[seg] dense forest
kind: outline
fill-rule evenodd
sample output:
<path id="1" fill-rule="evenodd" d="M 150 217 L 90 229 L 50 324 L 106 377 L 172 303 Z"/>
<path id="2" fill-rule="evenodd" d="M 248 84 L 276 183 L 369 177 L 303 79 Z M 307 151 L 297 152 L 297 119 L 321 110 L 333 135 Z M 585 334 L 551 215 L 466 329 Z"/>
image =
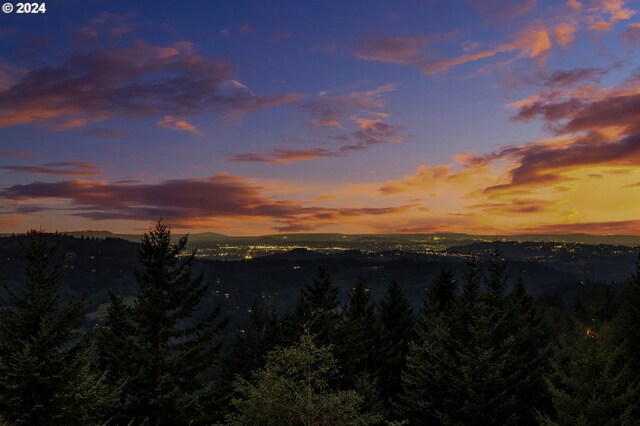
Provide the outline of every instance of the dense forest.
<path id="1" fill-rule="evenodd" d="M 0 424 L 21 425 L 500 425 L 504 424 L 587 425 L 631 425 L 640 423 L 640 260 L 623 288 L 591 282 L 581 284 L 571 305 L 548 293 L 530 294 L 524 281 L 506 261 L 497 243 L 486 257 L 469 257 L 467 262 L 444 265 L 432 279 L 422 303 L 418 307 L 407 294 L 401 273 L 387 280 L 379 298 L 372 299 L 372 285 L 364 275 L 352 283 L 344 298 L 327 264 L 317 264 L 314 277 L 300 289 L 289 310 L 271 304 L 263 294 L 249 306 L 243 324 L 227 310 L 225 296 L 197 262 L 195 251 L 185 255 L 187 237 L 172 240 L 170 230 L 160 222 L 136 244 L 126 246 L 138 259 L 114 262 L 107 249 L 101 258 L 83 261 L 107 262 L 107 271 L 130 270 L 131 282 L 114 282 L 108 295 L 86 282 L 84 289 L 90 297 L 103 297 L 104 316 L 88 322 L 85 297 L 62 286 L 63 276 L 75 273 L 65 252 L 44 232 L 32 231 L 24 241 L 23 279 L 6 281 L 0 312 Z M 265 281 L 275 279 L 264 270 Z"/>

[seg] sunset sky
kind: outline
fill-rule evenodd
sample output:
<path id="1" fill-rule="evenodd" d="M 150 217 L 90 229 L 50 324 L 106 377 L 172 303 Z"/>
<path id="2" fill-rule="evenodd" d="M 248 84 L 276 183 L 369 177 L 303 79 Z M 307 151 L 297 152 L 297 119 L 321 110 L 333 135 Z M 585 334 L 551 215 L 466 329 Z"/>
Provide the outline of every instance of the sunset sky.
<path id="1" fill-rule="evenodd" d="M 47 2 L 47 13 L 35 15 L 0 14 L 0 232 L 22 232 L 34 227 L 54 231 L 102 229 L 118 232 L 140 232 L 161 216 L 176 230 L 244 235 L 284 232 L 408 233 L 418 232 L 640 234 L 640 1 L 590 0 L 252 1 L 111 1 Z"/>

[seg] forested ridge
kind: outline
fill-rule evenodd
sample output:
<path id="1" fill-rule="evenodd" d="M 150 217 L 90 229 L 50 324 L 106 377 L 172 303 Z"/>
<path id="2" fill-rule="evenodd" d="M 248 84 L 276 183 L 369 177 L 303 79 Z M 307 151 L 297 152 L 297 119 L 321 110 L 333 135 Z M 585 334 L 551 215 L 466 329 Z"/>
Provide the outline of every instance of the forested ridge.
<path id="1" fill-rule="evenodd" d="M 49 425 L 387 425 L 488 425 L 517 424 L 604 425 L 639 424 L 640 330 L 640 258 L 621 295 L 612 286 L 593 282 L 582 284 L 573 306 L 563 306 L 556 296 L 528 294 L 523 278 L 512 274 L 497 242 L 486 259 L 472 257 L 462 269 L 458 264 L 443 267 L 433 280 L 419 309 L 408 298 L 402 282 L 389 279 L 381 297 L 375 300 L 365 277 L 355 280 L 346 295 L 346 304 L 327 264 L 319 263 L 314 278 L 303 285 L 291 309 L 279 311 L 259 297 L 248 309 L 246 324 L 231 324 L 208 277 L 195 266 L 195 252 L 184 255 L 188 237 L 172 240 L 170 229 L 160 222 L 132 250 L 137 250 L 138 262 L 116 266 L 130 269 L 135 288 L 133 298 L 111 290 L 105 316 L 89 331 L 82 327 L 86 320 L 86 302 L 81 295 L 67 295 L 61 284 L 62 275 L 74 272 L 65 267 L 65 253 L 42 232 L 31 231 L 24 247 L 26 258 L 23 281 L 7 286 L 0 310 L 0 424 Z"/>

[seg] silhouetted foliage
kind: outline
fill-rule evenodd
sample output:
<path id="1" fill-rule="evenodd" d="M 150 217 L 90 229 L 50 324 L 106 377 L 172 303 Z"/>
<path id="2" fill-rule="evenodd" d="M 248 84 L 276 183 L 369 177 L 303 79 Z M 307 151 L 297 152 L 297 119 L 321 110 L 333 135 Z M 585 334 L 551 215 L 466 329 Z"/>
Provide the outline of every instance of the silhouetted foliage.
<path id="1" fill-rule="evenodd" d="M 396 281 L 392 281 L 387 288 L 386 294 L 380 302 L 380 319 L 382 339 L 381 348 L 381 363 L 379 369 L 380 373 L 381 397 L 387 401 L 395 399 L 401 391 L 401 371 L 406 367 L 406 358 L 414 329 L 415 320 L 411 304 L 400 286 Z"/>
<path id="2" fill-rule="evenodd" d="M 616 343 L 624 347 L 624 357 L 628 360 L 631 371 L 634 377 L 640 378 L 640 248 L 636 265 L 635 271 L 630 278 L 628 285 L 623 294 L 621 308 L 617 322 L 615 324 L 616 336 Z"/>
<path id="3" fill-rule="evenodd" d="M 577 323 L 572 331 L 563 336 L 558 354 L 554 363 L 554 369 L 547 382 L 555 411 L 553 415 L 540 413 L 541 423 L 551 425 L 627 425 L 638 424 L 632 415 L 638 406 L 638 389 L 637 376 L 633 376 L 624 357 L 623 347 L 617 345 L 613 342 L 609 325 L 590 322 L 586 327 Z"/>
<path id="4" fill-rule="evenodd" d="M 474 258 L 470 263 L 464 276 L 463 293 L 459 294 L 456 278 L 449 270 L 443 270 L 434 282 L 419 318 L 416 338 L 411 344 L 407 358 L 407 367 L 402 376 L 404 391 L 397 406 L 399 417 L 408 419 L 413 424 L 535 424 L 535 409 L 543 404 L 545 393 L 543 375 L 546 370 L 549 333 L 540 320 L 532 300 L 527 296 L 522 282 L 518 281 L 509 295 L 507 291 L 507 281 L 504 262 L 497 248 L 490 255 L 484 293 L 480 288 L 480 270 Z"/>
<path id="5" fill-rule="evenodd" d="M 232 401 L 237 412 L 228 418 L 228 425 L 310 425 L 325 426 L 368 425 L 377 424 L 381 419 L 377 416 L 360 411 L 363 398 L 352 390 L 336 391 L 331 389 L 330 380 L 338 374 L 338 367 L 330 346 L 317 346 L 312 335 L 304 333 L 299 342 L 288 348 L 277 348 L 268 355 L 266 366 L 255 372 L 252 380 L 238 379 L 235 386 L 239 396 Z"/>
<path id="6" fill-rule="evenodd" d="M 170 229 L 159 221 L 155 227 L 143 236 L 139 254 L 141 268 L 135 271 L 139 289 L 131 309 L 126 309 L 118 302 L 107 321 L 107 327 L 117 323 L 123 325 L 132 334 L 122 337 L 128 341 L 124 347 L 126 359 L 123 410 L 118 417 L 128 419 L 134 424 L 177 425 L 206 420 L 211 414 L 209 406 L 213 404 L 213 383 L 205 377 L 212 372 L 217 363 L 221 343 L 218 336 L 224 326 L 224 321 L 219 320 L 219 307 L 212 308 L 205 317 L 197 319 L 193 318 L 196 309 L 207 293 L 208 285 L 204 283 L 202 275 L 194 276 L 192 269 L 196 252 L 183 256 L 188 237 L 181 237 L 176 243 L 172 243 Z M 102 353 L 102 362 L 110 375 L 122 370 L 119 361 L 114 358 L 110 349 Z M 130 314 L 130 324 L 120 316 L 125 313 Z"/>
<path id="7" fill-rule="evenodd" d="M 252 372 L 264 367 L 266 360 L 267 353 L 275 348 L 282 340 L 280 322 L 275 312 L 266 313 L 261 303 L 255 302 L 248 309 L 246 322 L 237 332 L 234 341 L 229 353 L 224 360 L 221 373 L 216 383 L 215 400 L 217 407 L 218 421 L 224 420 L 224 414 L 229 411 L 233 394 L 233 382 L 239 378 L 249 379 Z"/>
<path id="8" fill-rule="evenodd" d="M 36 233 L 6 238 L 0 248 L 0 272 L 8 303 L 0 303 L 0 424 L 122 424 L 127 425 L 294 424 L 386 424 L 389 418 L 405 424 L 572 424 L 581 425 L 638 424 L 638 378 L 640 374 L 640 258 L 621 299 L 613 278 L 608 284 L 570 279 L 557 280 L 551 267 L 531 261 L 507 262 L 498 244 L 451 249 L 469 259 L 466 269 L 460 268 L 463 256 L 443 262 L 415 254 L 366 255 L 358 252 L 325 257 L 308 252 L 240 262 L 196 261 L 194 252 L 186 251 L 187 238 L 172 238 L 169 229 L 160 222 L 137 245 L 117 239 L 73 238 L 64 235 Z M 139 248 L 135 285 L 110 270 L 131 271 L 136 263 L 131 255 Z M 87 291 L 94 310 L 86 321 L 80 292 Z M 26 260 L 15 255 L 18 242 L 28 241 Z M 225 346 L 221 346 L 225 315 L 232 317 Z M 26 280 L 19 282 L 13 269 L 26 266 Z M 417 319 L 412 308 L 427 291 Z M 528 256 L 530 245 L 508 245 Z M 381 292 L 387 278 L 401 277 L 403 288 L 394 280 Z M 529 276 L 539 275 L 537 284 L 514 277 Z M 565 306 L 575 306 L 574 317 L 565 311 Z M 593 246 L 588 255 L 607 251 Z M 90 358 L 93 337 L 96 351 Z M 216 283 L 211 292 L 205 282 Z"/>
<path id="9" fill-rule="evenodd" d="M 293 318 L 295 335 L 299 336 L 306 327 L 313 335 L 319 345 L 331 344 L 336 342 L 338 338 L 337 334 L 341 324 L 341 312 L 338 299 L 338 289 L 333 282 L 326 264 L 322 263 L 318 268 L 317 274 L 313 279 L 311 283 L 306 284 L 302 289 L 297 307 Z"/>
<path id="10" fill-rule="evenodd" d="M 113 405 L 110 416 L 116 424 L 129 422 L 129 418 L 125 413 L 125 407 L 127 403 L 129 378 L 134 372 L 133 368 L 135 364 L 131 358 L 134 328 L 130 317 L 131 311 L 125 304 L 122 297 L 109 291 L 109 305 L 106 318 L 98 327 L 95 334 L 96 338 L 97 366 L 106 374 L 107 380 L 112 389 L 119 395 L 118 403 Z"/>
<path id="11" fill-rule="evenodd" d="M 24 283 L 20 291 L 7 290 L 10 305 L 0 310 L 0 420 L 9 424 L 42 425 L 66 424 L 73 425 L 101 424 L 105 413 L 114 402 L 114 396 L 105 382 L 105 378 L 91 369 L 89 358 L 90 340 L 79 332 L 85 316 L 82 297 L 77 297 L 61 307 L 61 261 L 56 252 L 56 245 L 48 245 L 42 231 L 31 231 L 25 251 L 27 260 Z"/>
<path id="12" fill-rule="evenodd" d="M 349 303 L 347 307 L 345 321 L 340 330 L 342 342 L 338 351 L 338 359 L 342 361 L 343 373 L 348 378 L 352 385 L 356 376 L 361 373 L 369 373 L 377 375 L 380 340 L 380 328 L 374 305 L 370 301 L 371 293 L 363 277 L 359 277 L 354 287 L 349 290 Z"/>

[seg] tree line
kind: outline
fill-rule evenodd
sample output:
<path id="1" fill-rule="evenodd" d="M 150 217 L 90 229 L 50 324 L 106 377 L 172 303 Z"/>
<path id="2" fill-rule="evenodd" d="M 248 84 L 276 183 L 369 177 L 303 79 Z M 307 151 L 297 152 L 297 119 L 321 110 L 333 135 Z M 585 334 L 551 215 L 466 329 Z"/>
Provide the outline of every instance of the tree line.
<path id="1" fill-rule="evenodd" d="M 93 331 L 83 331 L 84 303 L 80 296 L 62 304 L 61 259 L 42 231 L 32 231 L 25 249 L 27 264 L 22 288 L 8 289 L 0 311 L 0 425 L 506 425 L 639 425 L 640 329 L 640 256 L 615 318 L 606 287 L 589 286 L 570 313 L 527 293 L 524 281 L 507 277 L 505 262 L 497 245 L 484 265 L 472 257 L 464 271 L 442 270 L 430 287 L 420 310 L 415 313 L 401 286 L 392 280 L 381 299 L 374 304 L 366 281 L 360 277 L 348 291 L 349 301 L 344 306 L 326 265 L 320 265 L 314 279 L 302 287 L 295 311 L 280 315 L 257 302 L 249 308 L 247 322 L 228 343 L 222 337 L 227 324 L 219 306 L 213 306 L 208 284 L 194 271 L 195 251 L 184 256 L 187 237 L 172 242 L 170 229 L 160 222 L 142 238 L 135 275 L 138 293 L 132 303 L 111 292 L 106 317 Z"/>

